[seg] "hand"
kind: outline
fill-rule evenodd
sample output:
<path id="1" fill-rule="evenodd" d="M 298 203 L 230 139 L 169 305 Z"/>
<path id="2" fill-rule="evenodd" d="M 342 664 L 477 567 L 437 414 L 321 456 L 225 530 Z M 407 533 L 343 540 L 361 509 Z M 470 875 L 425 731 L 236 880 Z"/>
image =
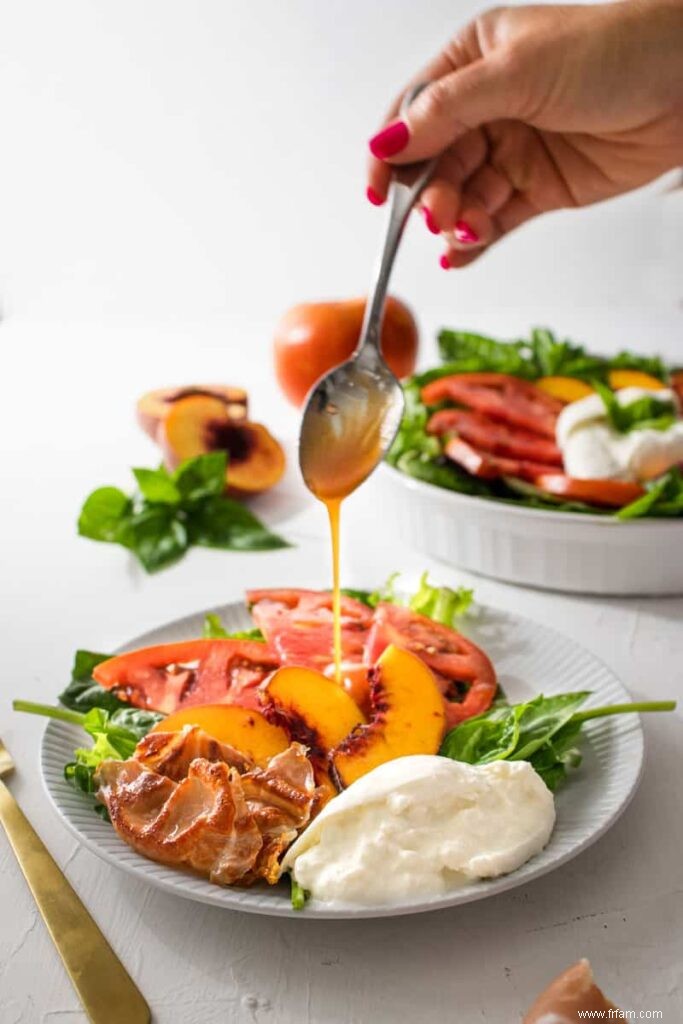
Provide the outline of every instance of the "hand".
<path id="1" fill-rule="evenodd" d="M 627 0 L 594 6 L 534 6 L 492 9 L 473 21 L 449 42 L 438 57 L 408 83 L 431 81 L 401 120 L 396 120 L 401 96 L 392 106 L 383 129 L 371 139 L 367 197 L 378 206 L 386 199 L 392 165 L 442 154 L 434 177 L 420 199 L 429 230 L 442 234 L 449 247 L 440 264 L 445 268 L 464 266 L 476 259 L 483 249 L 533 217 L 558 208 L 584 206 L 642 186 L 683 162 L 683 0 Z"/>

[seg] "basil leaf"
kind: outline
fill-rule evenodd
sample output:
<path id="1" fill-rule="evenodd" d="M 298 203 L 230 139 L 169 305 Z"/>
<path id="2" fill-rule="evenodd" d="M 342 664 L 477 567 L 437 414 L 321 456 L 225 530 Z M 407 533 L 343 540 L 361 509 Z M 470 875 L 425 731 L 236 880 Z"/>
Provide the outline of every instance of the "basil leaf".
<path id="1" fill-rule="evenodd" d="M 207 499 L 188 512 L 187 524 L 190 543 L 210 547 L 246 551 L 263 551 L 290 547 L 285 540 L 267 529 L 250 510 L 232 499 L 215 497 Z"/>
<path id="2" fill-rule="evenodd" d="M 624 520 L 637 518 L 647 515 L 657 515 L 674 516 L 683 514 L 683 475 L 678 467 L 674 467 L 660 479 L 650 485 L 646 493 L 617 512 L 617 518 Z"/>
<path id="3" fill-rule="evenodd" d="M 77 526 L 79 535 L 95 540 L 106 542 L 118 542 L 119 535 L 122 525 L 130 514 L 132 510 L 132 501 L 120 489 L 113 487 L 101 487 L 92 492 L 85 501 L 80 513 Z"/>
<path id="4" fill-rule="evenodd" d="M 608 359 L 607 364 L 608 369 L 623 369 L 638 370 L 664 381 L 669 380 L 669 371 L 659 356 L 645 356 L 637 355 L 629 351 L 623 350 L 615 356 Z"/>
<path id="5" fill-rule="evenodd" d="M 120 533 L 119 542 L 130 549 L 148 572 L 155 572 L 172 564 L 181 558 L 188 546 L 188 539 L 186 527 L 179 519 L 175 509 L 160 505 L 154 506 L 149 505 L 129 517 Z"/>
<path id="6" fill-rule="evenodd" d="M 375 607 L 376 603 L 373 599 L 374 595 L 370 591 L 351 588 L 341 588 L 340 591 L 342 595 L 353 599 L 371 608 Z"/>
<path id="7" fill-rule="evenodd" d="M 163 466 L 157 469 L 133 468 L 132 472 L 138 484 L 142 497 L 148 502 L 172 505 L 178 505 L 181 495 L 167 470 Z"/>
<path id="8" fill-rule="evenodd" d="M 226 484 L 227 452 L 223 451 L 215 451 L 189 459 L 180 465 L 173 476 L 173 481 L 184 505 L 194 505 L 208 498 L 222 495 Z"/>
<path id="9" fill-rule="evenodd" d="M 438 376 L 466 372 L 489 371 L 505 373 L 526 378 L 532 378 L 538 375 L 535 367 L 529 356 L 527 343 L 523 341 L 503 342 L 474 333 L 442 329 L 438 335 L 438 346 L 442 360 L 447 364 L 435 371 L 429 371 L 418 378 L 422 386 Z"/>

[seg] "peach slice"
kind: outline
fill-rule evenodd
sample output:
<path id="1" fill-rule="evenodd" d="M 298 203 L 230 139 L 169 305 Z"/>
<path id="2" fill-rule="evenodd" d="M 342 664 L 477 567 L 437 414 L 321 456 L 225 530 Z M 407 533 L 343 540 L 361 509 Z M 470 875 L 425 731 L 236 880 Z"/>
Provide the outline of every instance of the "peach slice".
<path id="1" fill-rule="evenodd" d="M 364 722 L 364 716 L 347 692 L 334 681 L 313 669 L 295 666 L 286 666 L 277 670 L 264 685 L 261 691 L 264 713 L 269 720 L 284 727 L 292 738 L 308 746 L 315 755 L 324 755 L 334 748 L 359 725 Z"/>
<path id="2" fill-rule="evenodd" d="M 152 732 L 177 732 L 187 725 L 196 725 L 213 738 L 234 748 L 260 766 L 265 766 L 273 756 L 287 749 L 290 742 L 286 732 L 277 725 L 271 723 L 258 711 L 231 704 L 208 704 L 185 708 L 170 714 L 153 727 Z"/>
<path id="3" fill-rule="evenodd" d="M 238 422 L 247 418 L 248 400 L 247 392 L 241 388 L 215 384 L 208 385 L 192 385 L 184 387 L 172 387 L 153 390 L 146 393 L 139 399 L 136 408 L 137 418 L 141 428 L 155 441 L 159 423 L 164 417 L 172 404 L 186 397 L 195 396 L 205 396 L 218 398 L 223 402 L 230 418 Z"/>
<path id="4" fill-rule="evenodd" d="M 166 464 L 173 469 L 184 460 L 210 451 L 225 450 L 228 454 L 228 493 L 237 496 L 247 496 L 267 490 L 279 481 L 285 470 L 285 455 L 280 445 L 263 425 L 245 420 L 237 421 L 231 418 L 223 401 L 215 397 L 203 395 L 191 395 L 173 403 L 159 424 L 157 438 L 164 452 Z"/>
<path id="5" fill-rule="evenodd" d="M 331 754 L 333 773 L 341 787 L 347 786 L 382 763 L 407 755 L 437 753 L 444 733 L 445 719 L 443 699 L 431 670 L 415 655 L 390 644 L 381 656 L 372 672 L 371 696 L 374 713 L 370 724 L 357 727 Z"/>

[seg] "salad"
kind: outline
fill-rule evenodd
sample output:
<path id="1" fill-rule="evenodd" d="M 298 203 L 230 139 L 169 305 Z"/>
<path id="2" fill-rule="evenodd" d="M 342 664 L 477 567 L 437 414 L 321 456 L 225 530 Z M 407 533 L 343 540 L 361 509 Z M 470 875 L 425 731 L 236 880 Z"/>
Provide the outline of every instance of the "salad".
<path id="1" fill-rule="evenodd" d="M 331 593 L 282 587 L 246 592 L 254 626 L 238 633 L 227 633 L 217 615 L 206 616 L 204 636 L 115 655 L 78 651 L 71 680 L 54 707 L 15 700 L 14 708 L 79 725 L 92 742 L 77 747 L 64 775 L 134 850 L 154 861 L 198 872 L 218 885 L 274 884 L 289 873 L 294 907 L 302 908 L 310 891 L 319 901 L 390 902 L 513 871 L 546 845 L 556 820 L 553 793 L 580 761 L 580 735 L 584 722 L 603 715 L 673 709 L 673 701 L 583 709 L 589 692 L 573 692 L 510 705 L 498 684 L 495 668 L 484 651 L 460 632 L 459 625 L 472 600 L 472 591 L 431 585 L 425 574 L 416 593 L 402 597 L 393 578 L 376 591 L 345 591 L 342 602 L 342 685 L 335 680 Z"/>
<path id="2" fill-rule="evenodd" d="M 659 358 L 624 351 L 609 359 L 595 354 L 544 329 L 534 329 L 529 339 L 506 342 L 461 331 L 441 330 L 438 341 L 442 364 L 412 378 L 405 384 L 406 412 L 387 460 L 399 471 L 424 482 L 469 495 L 545 509 L 611 515 L 624 520 L 646 516 L 683 517 L 683 372 L 667 365 Z"/>

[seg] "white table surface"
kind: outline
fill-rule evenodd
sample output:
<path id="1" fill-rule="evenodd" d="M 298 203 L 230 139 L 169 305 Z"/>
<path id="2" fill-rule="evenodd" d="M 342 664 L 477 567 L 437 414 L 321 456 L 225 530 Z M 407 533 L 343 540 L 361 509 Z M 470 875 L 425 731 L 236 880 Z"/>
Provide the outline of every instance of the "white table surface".
<path id="1" fill-rule="evenodd" d="M 622 820 L 598 844 L 571 864 L 523 889 L 474 905 L 421 917 L 355 924 L 259 919 L 180 901 L 138 884 L 79 847 L 50 807 L 37 775 L 41 720 L 11 713 L 11 698 L 53 700 L 65 681 L 77 646 L 106 650 L 163 621 L 238 597 L 245 585 L 328 581 L 328 553 L 322 512 L 303 508 L 294 477 L 265 511 L 298 546 L 264 556 L 195 551 L 170 571 L 146 578 L 122 550 L 76 538 L 75 521 L 83 496 L 100 483 L 130 484 L 127 466 L 153 464 L 157 453 L 133 423 L 132 403 L 147 388 L 207 379 L 250 386 L 254 412 L 283 436 L 295 436 L 297 418 L 275 391 L 269 367 L 269 343 L 276 317 L 292 302 L 363 291 L 382 215 L 363 202 L 364 142 L 391 94 L 480 5 L 471 0 L 362 0 L 231 0 L 116 2 L 34 0 L 4 7 L 0 29 L 0 94 L 3 104 L 0 168 L 0 453 L 0 550 L 2 665 L 0 733 L 18 762 L 13 791 L 148 998 L 158 1024 L 382 1024 L 396 1021 L 512 1024 L 547 980 L 580 956 L 589 956 L 604 987 L 624 1009 L 661 1010 L 669 1024 L 682 1021 L 683 827 L 679 715 L 645 719 L 647 762 L 641 789 Z M 630 346 L 683 360 L 682 193 L 658 186 L 580 213 L 559 213 L 527 226 L 463 274 L 442 274 L 437 265 L 440 247 L 418 218 L 406 234 L 393 285 L 417 310 L 425 345 L 442 324 L 513 336 L 543 322 L 605 351 Z M 570 598 L 476 580 L 477 599 L 510 608 L 566 632 L 605 660 L 637 697 L 679 697 L 683 689 L 683 600 Z M 5 840 L 0 834 L 0 1024 L 81 1024 L 83 1016 Z M 467 579 L 399 547 L 391 534 L 392 515 L 370 482 L 344 511 L 344 583 L 374 583 L 392 570 L 429 568 L 445 582 Z"/>
<path id="2" fill-rule="evenodd" d="M 77 538 L 73 527 L 80 501 L 92 486 L 108 482 L 127 484 L 126 466 L 153 463 L 156 451 L 132 421 L 131 406 L 140 389 L 158 381 L 157 355 L 163 343 L 167 380 L 180 380 L 187 355 L 184 338 L 147 327 L 143 333 L 124 328 L 53 327 L 42 348 L 42 370 L 28 391 L 12 387 L 4 398 L 3 421 L 11 441 L 5 463 L 9 485 L 3 505 L 3 668 L 0 733 L 19 765 L 10 787 L 146 995 L 159 1024 L 394 1022 L 451 1020 L 505 1024 L 517 1020 L 535 992 L 558 971 L 581 956 L 589 956 L 602 983 L 624 1008 L 660 1009 L 671 1024 L 682 1019 L 683 822 L 680 777 L 680 715 L 645 719 L 647 762 L 641 788 L 624 816 L 605 838 L 573 862 L 533 884 L 477 904 L 417 917 L 359 923 L 267 919 L 227 912 L 173 898 L 136 882 L 80 847 L 58 819 L 41 786 L 37 765 L 42 720 L 10 712 L 12 697 L 52 701 L 66 679 L 76 646 L 105 650 L 156 624 L 239 596 L 244 586 L 318 581 L 328 585 L 329 559 L 323 511 L 305 504 L 294 472 L 277 498 L 263 503 L 268 515 L 297 546 L 281 553 L 241 555 L 194 550 L 180 565 L 153 577 L 145 577 L 122 549 Z M 563 631 L 591 649 L 615 670 L 636 697 L 679 697 L 683 688 L 683 599 L 600 599 L 542 593 L 476 579 L 476 599 L 520 612 Z M 4 1024 L 81 1022 L 84 1017 L 5 840 L 0 836 L 0 1020 Z M 465 574 L 429 563 L 391 538 L 391 515 L 372 481 L 349 502 L 344 517 L 344 583 L 373 584 L 396 568 L 414 573 L 427 566 L 443 582 L 466 581 Z M 295 432 L 296 418 L 276 393 L 261 362 L 242 356 L 240 381 L 253 388 L 253 409 L 283 434 Z M 31 377 L 34 346 L 47 338 L 44 328 L 8 321 L 0 330 L 20 381 Z M 216 329 L 196 328 L 192 356 L 197 378 L 205 377 L 216 359 Z M 105 372 L 101 353 L 117 351 L 116 367 L 137 367 L 129 377 L 120 368 Z"/>

